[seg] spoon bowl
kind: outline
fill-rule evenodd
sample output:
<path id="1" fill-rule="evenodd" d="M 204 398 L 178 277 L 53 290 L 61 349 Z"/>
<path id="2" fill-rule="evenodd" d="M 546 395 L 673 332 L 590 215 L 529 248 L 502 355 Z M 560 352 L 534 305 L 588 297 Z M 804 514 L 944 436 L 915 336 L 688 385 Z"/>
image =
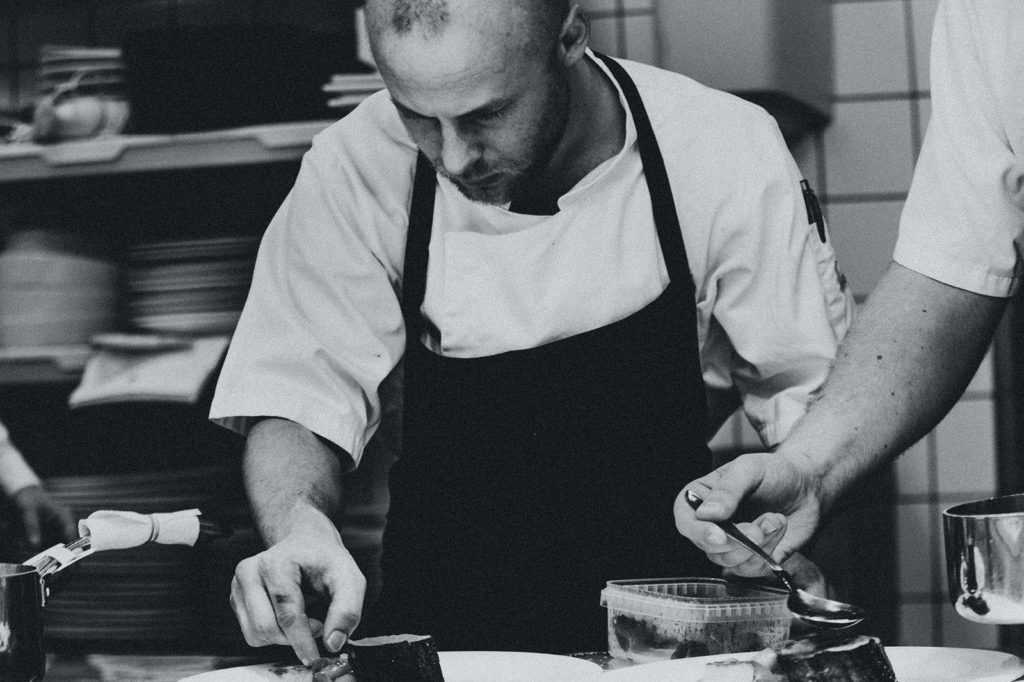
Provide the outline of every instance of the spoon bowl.
<path id="1" fill-rule="evenodd" d="M 727 535 L 764 560 L 790 594 L 787 600 L 787 606 L 794 616 L 810 624 L 823 628 L 839 629 L 853 626 L 864 620 L 867 614 L 862 608 L 848 603 L 816 596 L 796 586 L 790 573 L 777 562 L 761 547 L 747 536 L 733 523 L 726 521 L 712 521 L 724 531 Z M 683 494 L 687 502 L 695 511 L 704 501 L 691 490 L 687 489 Z"/>

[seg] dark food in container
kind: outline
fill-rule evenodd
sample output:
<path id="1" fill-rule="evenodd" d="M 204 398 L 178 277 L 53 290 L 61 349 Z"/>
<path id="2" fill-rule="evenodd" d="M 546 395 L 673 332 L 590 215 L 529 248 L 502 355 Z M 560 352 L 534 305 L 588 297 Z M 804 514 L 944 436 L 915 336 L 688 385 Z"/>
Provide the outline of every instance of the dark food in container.
<path id="1" fill-rule="evenodd" d="M 444 682 L 436 645 L 431 636 L 405 634 L 401 635 L 366 638 L 361 640 L 350 641 L 346 649 L 349 655 L 349 660 L 359 682 Z"/>

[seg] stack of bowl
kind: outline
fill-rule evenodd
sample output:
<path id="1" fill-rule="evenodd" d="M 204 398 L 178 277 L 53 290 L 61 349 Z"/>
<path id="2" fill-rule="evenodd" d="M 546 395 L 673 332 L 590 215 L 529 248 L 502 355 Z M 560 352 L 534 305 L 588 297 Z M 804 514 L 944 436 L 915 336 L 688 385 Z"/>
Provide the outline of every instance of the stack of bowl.
<path id="1" fill-rule="evenodd" d="M 110 329 L 114 324 L 117 268 L 114 264 L 76 252 L 74 245 L 62 242 L 59 233 L 27 230 L 12 237 L 6 250 L 0 254 L 0 345 L 8 347 L 63 345 L 87 343 L 92 334 Z"/>

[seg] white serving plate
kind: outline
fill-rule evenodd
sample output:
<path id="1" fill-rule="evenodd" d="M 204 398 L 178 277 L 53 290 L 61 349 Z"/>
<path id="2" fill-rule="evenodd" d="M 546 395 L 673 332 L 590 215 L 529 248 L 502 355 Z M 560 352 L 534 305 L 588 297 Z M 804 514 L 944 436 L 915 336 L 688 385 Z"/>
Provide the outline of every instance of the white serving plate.
<path id="1" fill-rule="evenodd" d="M 518 652 L 459 651 L 438 653 L 445 682 L 594 682 L 604 680 L 600 667 L 593 663 L 579 659 L 558 655 Z M 211 671 L 185 678 L 179 682 L 288 682 L 299 677 L 286 677 L 272 671 L 273 665 L 264 664 Z"/>
<path id="2" fill-rule="evenodd" d="M 885 648 L 899 682 L 1009 682 L 1024 673 L 1024 662 L 1014 655 L 996 651 L 976 649 L 937 647 L 907 647 L 896 646 Z M 743 653 L 691 658 L 640 665 L 610 672 L 604 675 L 601 682 L 699 682 L 708 662 L 732 659 L 746 659 L 752 657 L 754 653 Z"/>

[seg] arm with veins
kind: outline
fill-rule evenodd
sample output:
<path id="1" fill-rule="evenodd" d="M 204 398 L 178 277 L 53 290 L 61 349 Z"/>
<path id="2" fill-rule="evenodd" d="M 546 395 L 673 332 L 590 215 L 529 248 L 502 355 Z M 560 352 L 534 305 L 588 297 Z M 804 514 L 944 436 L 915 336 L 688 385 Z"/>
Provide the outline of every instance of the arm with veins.
<path id="1" fill-rule="evenodd" d="M 949 286 L 893 263 L 867 302 L 840 349 L 838 359 L 819 399 L 775 452 L 744 455 L 690 484 L 706 501 L 695 514 L 680 497 L 675 506 L 677 527 L 715 561 L 741 575 L 762 575 L 764 563 L 725 539 L 719 530 L 706 521 L 731 518 L 743 502 L 744 509 L 761 516 L 743 526 L 780 559 L 787 557 L 806 543 L 837 499 L 862 476 L 897 456 L 937 424 L 957 400 L 978 367 L 1006 305 L 1006 299 L 983 296 Z"/>

